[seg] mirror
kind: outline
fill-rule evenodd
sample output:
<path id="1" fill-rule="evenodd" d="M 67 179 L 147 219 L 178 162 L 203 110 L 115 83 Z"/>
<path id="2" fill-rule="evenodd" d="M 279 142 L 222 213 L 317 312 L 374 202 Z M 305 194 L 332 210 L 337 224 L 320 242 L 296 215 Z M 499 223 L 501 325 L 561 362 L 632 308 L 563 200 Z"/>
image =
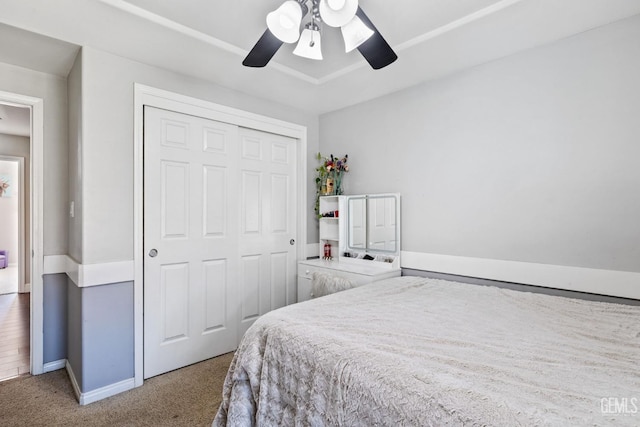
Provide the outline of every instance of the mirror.
<path id="1" fill-rule="evenodd" d="M 360 195 L 347 197 L 348 219 L 348 225 L 347 229 L 348 241 L 347 250 L 394 254 L 399 254 L 399 194 L 382 194 L 380 195 Z"/>

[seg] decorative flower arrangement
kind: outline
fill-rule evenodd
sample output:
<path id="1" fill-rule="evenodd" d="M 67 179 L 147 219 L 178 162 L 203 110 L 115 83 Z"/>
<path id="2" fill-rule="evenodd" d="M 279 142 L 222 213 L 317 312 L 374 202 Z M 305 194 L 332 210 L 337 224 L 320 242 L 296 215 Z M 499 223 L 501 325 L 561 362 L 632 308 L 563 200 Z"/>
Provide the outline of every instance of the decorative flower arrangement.
<path id="1" fill-rule="evenodd" d="M 343 173 L 349 172 L 349 167 L 347 163 L 348 159 L 348 154 L 341 158 L 334 157 L 332 154 L 328 157 L 323 157 L 321 153 L 317 153 L 316 157 L 321 163 L 316 169 L 317 174 L 316 181 L 316 198 L 315 211 L 319 216 L 319 197 L 326 195 L 338 195 L 343 194 L 344 190 L 342 186 L 342 181 Z"/>

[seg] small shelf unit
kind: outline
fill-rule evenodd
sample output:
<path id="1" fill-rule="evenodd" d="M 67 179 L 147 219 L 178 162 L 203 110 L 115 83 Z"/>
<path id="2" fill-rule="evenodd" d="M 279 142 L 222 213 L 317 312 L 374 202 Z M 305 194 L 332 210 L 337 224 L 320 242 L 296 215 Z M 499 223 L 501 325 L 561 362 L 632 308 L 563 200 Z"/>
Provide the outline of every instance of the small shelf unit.
<path id="1" fill-rule="evenodd" d="M 320 258 L 324 258 L 324 248 L 325 244 L 329 244 L 331 248 L 331 259 L 338 259 L 341 248 L 340 242 L 344 241 L 344 226 L 339 215 L 344 203 L 344 196 L 321 196 L 319 202 L 319 214 L 322 215 L 319 219 L 319 254 Z"/>

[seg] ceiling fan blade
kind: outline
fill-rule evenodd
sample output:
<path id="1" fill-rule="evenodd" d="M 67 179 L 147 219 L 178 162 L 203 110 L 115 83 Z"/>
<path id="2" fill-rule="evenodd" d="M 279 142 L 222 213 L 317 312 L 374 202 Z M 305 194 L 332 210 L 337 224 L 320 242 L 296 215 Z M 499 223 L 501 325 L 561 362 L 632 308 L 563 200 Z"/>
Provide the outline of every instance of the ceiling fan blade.
<path id="1" fill-rule="evenodd" d="M 282 46 L 283 42 L 274 36 L 267 28 L 258 41 L 254 46 L 242 63 L 244 66 L 253 67 L 265 67 L 278 50 Z"/>
<path id="2" fill-rule="evenodd" d="M 398 58 L 396 54 L 361 8 L 359 6 L 356 14 L 368 27 L 374 30 L 374 34 L 357 48 L 374 70 L 381 69 L 392 63 Z"/>

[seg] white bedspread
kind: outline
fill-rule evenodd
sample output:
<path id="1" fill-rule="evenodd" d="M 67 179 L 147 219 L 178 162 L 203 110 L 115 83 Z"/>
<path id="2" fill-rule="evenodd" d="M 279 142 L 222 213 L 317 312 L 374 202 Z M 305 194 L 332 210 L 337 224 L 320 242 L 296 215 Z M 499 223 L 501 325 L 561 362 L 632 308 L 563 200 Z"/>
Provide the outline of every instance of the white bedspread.
<path id="1" fill-rule="evenodd" d="M 571 426 L 640 425 L 640 413 L 632 413 L 634 399 L 640 412 L 640 307 L 594 302 L 414 277 L 404 277 L 383 281 L 287 307 L 262 316 L 245 335 L 231 365 L 224 387 L 223 402 L 212 425 L 248 426 L 327 425 L 360 426 L 455 426 Z"/>

